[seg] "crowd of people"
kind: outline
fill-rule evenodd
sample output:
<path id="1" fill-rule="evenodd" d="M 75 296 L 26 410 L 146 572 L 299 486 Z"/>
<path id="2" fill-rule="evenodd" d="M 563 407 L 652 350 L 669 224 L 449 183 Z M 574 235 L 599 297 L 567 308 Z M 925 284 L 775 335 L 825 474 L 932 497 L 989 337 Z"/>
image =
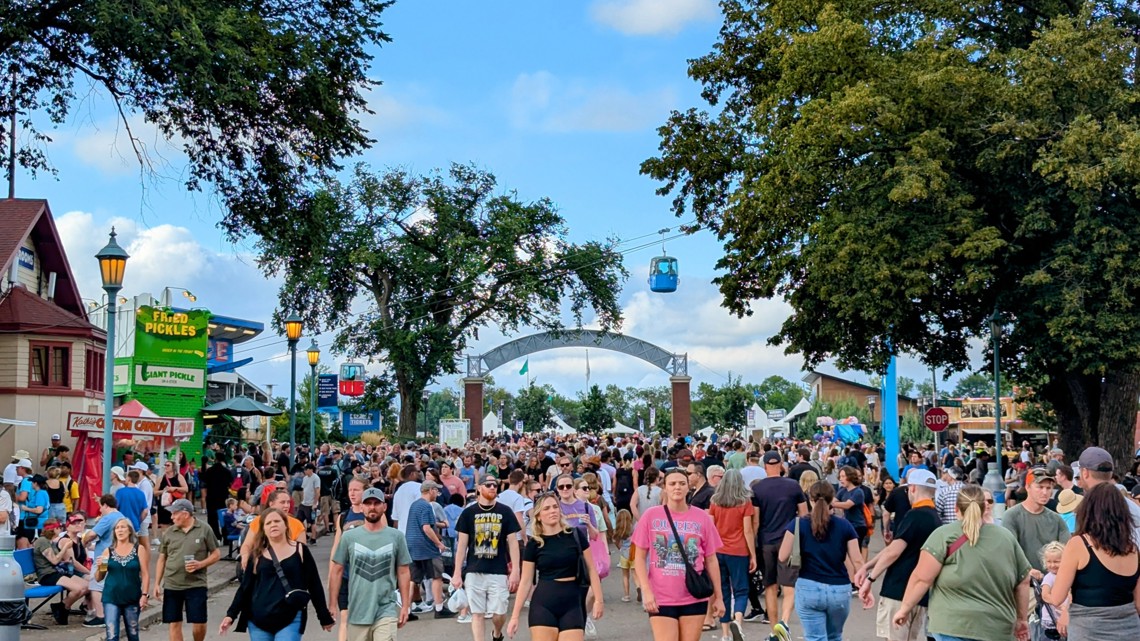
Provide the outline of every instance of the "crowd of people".
<path id="1" fill-rule="evenodd" d="M 212 446 L 200 463 L 123 459 L 92 523 L 78 509 L 68 461 L 46 455 L 46 474 L 37 474 L 24 451 L 10 465 L 16 481 L 0 497 L 0 512 L 24 546 L 32 546 L 39 583 L 64 587 L 65 599 L 51 608 L 58 624 L 81 612 L 87 625 L 105 627 L 110 641 L 138 639 L 139 610 L 158 599 L 173 641 L 181 641 L 184 620 L 197 641 L 207 634 L 205 569 L 221 559 L 220 541 L 240 537 L 238 588 L 218 632 L 245 631 L 256 641 L 300 639 L 311 607 L 324 630 L 338 625 L 339 641 L 383 641 L 425 614 L 469 625 L 474 641 L 500 641 L 519 632 L 524 608 L 532 639 L 572 641 L 605 636 L 603 580 L 620 575 L 622 602 L 639 602 L 658 641 L 695 641 L 708 632 L 736 641 L 749 637 L 840 641 L 852 605 L 876 609 L 876 636 L 895 640 L 1000 641 L 1011 639 L 1140 640 L 1140 507 L 1126 482 L 1135 480 L 1136 468 L 1119 473 L 1107 452 L 1094 446 L 1070 461 L 1061 451 L 1026 448 L 1006 462 L 1005 512 L 995 517 L 993 492 L 979 485 L 990 462 L 1004 454 L 979 446 L 905 447 L 897 480 L 888 471 L 882 445 L 726 438 L 686 439 L 518 435 L 452 447 L 433 443 L 329 444 L 291 456 L 288 445 Z M 330 558 L 315 559 L 311 543 L 332 536 Z M 882 536 L 882 551 L 869 555 L 871 537 Z M 322 586 L 316 564 L 328 563 L 328 583 Z"/>

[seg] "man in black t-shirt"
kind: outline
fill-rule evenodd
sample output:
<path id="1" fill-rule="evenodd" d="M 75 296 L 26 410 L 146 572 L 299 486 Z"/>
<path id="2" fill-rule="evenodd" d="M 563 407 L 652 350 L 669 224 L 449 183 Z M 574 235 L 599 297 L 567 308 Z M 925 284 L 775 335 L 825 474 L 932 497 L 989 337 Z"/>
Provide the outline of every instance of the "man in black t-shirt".
<path id="1" fill-rule="evenodd" d="M 276 464 L 277 472 L 284 477 L 289 477 L 289 445 L 285 444 L 280 447 L 280 450 L 276 458 Z"/>
<path id="2" fill-rule="evenodd" d="M 903 484 L 896 487 L 888 497 L 883 506 L 884 532 L 884 538 L 893 537 L 899 525 L 911 507 L 909 498 L 907 485 Z"/>
<path id="3" fill-rule="evenodd" d="M 494 475 L 484 474 L 477 484 L 477 501 L 465 508 L 458 518 L 455 527 L 458 536 L 455 557 L 457 563 L 466 558 L 466 567 L 463 573 L 454 573 L 451 584 L 456 588 L 466 587 L 471 615 L 471 625 L 474 641 L 484 641 L 484 614 L 492 614 L 493 639 L 503 641 L 510 591 L 517 589 L 520 573 L 519 539 L 513 535 L 520 531 L 520 524 L 511 508 L 497 501 L 499 481 Z M 511 570 L 508 577 L 508 551 Z"/>
<path id="4" fill-rule="evenodd" d="M 932 532 L 942 524 L 939 513 L 934 504 L 937 482 L 933 474 L 926 470 L 911 471 L 906 487 L 910 508 L 899 522 L 894 538 L 885 549 L 865 564 L 856 575 L 855 580 L 860 590 L 860 595 L 865 598 L 871 593 L 873 582 L 882 576 L 878 609 L 876 635 L 888 641 L 923 641 L 926 637 L 925 630 L 927 618 L 928 595 L 924 595 L 916 607 L 912 609 L 906 625 L 896 626 L 890 621 L 900 607 L 909 578 L 917 566 L 922 547 Z"/>
<path id="5" fill-rule="evenodd" d="M 798 482 L 803 473 L 807 471 L 816 471 L 814 466 L 810 463 L 811 455 L 810 448 L 802 447 L 796 451 L 797 461 L 788 468 L 788 477 L 794 481 Z"/>
<path id="6" fill-rule="evenodd" d="M 339 503 L 333 498 L 333 488 L 340 475 L 338 470 L 332 463 L 332 456 L 324 456 L 324 464 L 317 469 L 316 474 L 320 481 L 320 495 L 318 507 L 320 515 L 318 519 L 322 532 L 330 532 L 332 520 L 339 511 Z"/>
<path id="7" fill-rule="evenodd" d="M 775 633 L 780 625 L 786 633 L 787 627 L 786 622 L 790 617 L 794 603 L 794 588 L 798 575 L 798 571 L 778 561 L 778 552 L 787 526 L 797 516 L 807 516 L 806 497 L 797 482 L 782 476 L 783 469 L 780 454 L 775 450 L 765 452 L 762 459 L 767 477 L 752 484 L 754 505 L 757 509 L 758 524 L 756 539 L 759 561 L 762 571 L 765 596 L 765 606 Z M 782 609 L 778 607 L 777 594 L 782 586 L 784 600 Z"/>

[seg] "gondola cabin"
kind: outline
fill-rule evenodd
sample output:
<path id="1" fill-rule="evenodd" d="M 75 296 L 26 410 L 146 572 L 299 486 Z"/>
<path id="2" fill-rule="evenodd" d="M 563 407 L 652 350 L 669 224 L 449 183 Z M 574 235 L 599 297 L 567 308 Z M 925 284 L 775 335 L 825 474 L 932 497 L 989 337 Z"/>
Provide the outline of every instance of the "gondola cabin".
<path id="1" fill-rule="evenodd" d="M 363 395 L 365 391 L 365 372 L 364 365 L 359 363 L 346 363 L 341 365 L 340 369 L 339 384 L 339 391 L 340 395 L 352 397 L 358 397 Z"/>
<path id="2" fill-rule="evenodd" d="M 659 256 L 652 259 L 650 267 L 649 285 L 652 292 L 661 293 L 676 292 L 679 280 L 678 273 L 678 259 L 668 256 Z"/>

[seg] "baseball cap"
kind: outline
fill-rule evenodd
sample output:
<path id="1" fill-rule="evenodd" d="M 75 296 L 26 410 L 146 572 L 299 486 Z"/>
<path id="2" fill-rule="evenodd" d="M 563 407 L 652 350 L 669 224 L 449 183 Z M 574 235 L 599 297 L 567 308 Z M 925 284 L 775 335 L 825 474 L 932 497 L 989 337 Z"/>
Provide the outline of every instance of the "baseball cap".
<path id="1" fill-rule="evenodd" d="M 1054 472 L 1043 466 L 1036 466 L 1030 470 L 1026 478 L 1026 485 L 1030 485 L 1042 481 L 1050 481 L 1055 482 L 1055 472 Z"/>
<path id="2" fill-rule="evenodd" d="M 51 435 L 51 440 L 61 440 L 61 435 L 57 433 Z"/>
<path id="3" fill-rule="evenodd" d="M 190 513 L 194 513 L 194 506 L 188 499 L 178 499 L 173 501 L 167 509 L 171 513 L 180 511 Z"/>
<path id="4" fill-rule="evenodd" d="M 382 503 L 386 502 L 384 494 L 380 489 L 372 487 L 365 490 L 362 496 L 362 503 L 371 500 L 376 500 Z"/>
<path id="5" fill-rule="evenodd" d="M 437 490 L 441 489 L 442 485 L 430 480 L 426 480 L 421 483 L 421 493 L 433 490 Z"/>
<path id="6" fill-rule="evenodd" d="M 479 483 L 482 484 L 489 481 L 498 481 L 499 479 L 493 474 L 488 473 L 483 475 L 479 478 Z"/>
<path id="7" fill-rule="evenodd" d="M 685 458 L 694 458 L 693 454 L 690 450 L 686 449 L 682 449 L 677 452 L 676 458 L 679 460 Z"/>
<path id="8" fill-rule="evenodd" d="M 146 463 L 142 461 L 138 461 L 131 466 L 131 469 L 135 469 L 146 472 L 149 472 L 149 467 Z"/>
<path id="9" fill-rule="evenodd" d="M 1091 471 L 1104 472 L 1111 472 L 1114 468 L 1114 462 L 1112 456 L 1104 449 L 1097 447 L 1090 447 L 1081 452 L 1079 459 L 1079 465 L 1081 469 L 1087 469 Z"/>
<path id="10" fill-rule="evenodd" d="M 747 460 L 760 460 L 760 451 L 750 451 L 747 455 Z"/>
<path id="11" fill-rule="evenodd" d="M 921 486 L 937 488 L 937 480 L 931 471 L 924 469 L 912 469 L 907 476 L 907 485 Z"/>
<path id="12" fill-rule="evenodd" d="M 34 469 L 32 463 L 29 459 L 25 458 L 17 461 L 17 468 L 21 468 Z"/>
<path id="13" fill-rule="evenodd" d="M 125 470 L 120 466 L 113 466 L 110 471 L 112 475 L 117 477 L 121 479 L 125 479 L 126 475 Z"/>
<path id="14" fill-rule="evenodd" d="M 764 464 L 779 464 L 782 462 L 780 454 L 776 450 L 772 450 L 765 453 L 764 454 L 762 459 Z"/>

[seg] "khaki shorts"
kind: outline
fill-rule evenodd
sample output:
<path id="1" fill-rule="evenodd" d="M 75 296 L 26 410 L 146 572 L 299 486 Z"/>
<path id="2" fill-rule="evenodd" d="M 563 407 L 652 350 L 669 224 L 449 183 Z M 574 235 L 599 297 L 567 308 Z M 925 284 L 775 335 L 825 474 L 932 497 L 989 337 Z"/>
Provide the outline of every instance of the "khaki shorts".
<path id="1" fill-rule="evenodd" d="M 331 496 L 322 496 L 319 500 L 319 509 L 322 517 L 328 518 L 334 513 L 333 508 L 334 502 Z"/>
<path id="2" fill-rule="evenodd" d="M 394 641 L 396 638 L 397 628 L 397 618 L 391 617 L 385 617 L 370 626 L 362 625 L 348 624 L 347 629 L 347 641 Z"/>
<path id="3" fill-rule="evenodd" d="M 902 626 L 895 626 L 892 622 L 894 615 L 901 607 L 901 601 L 885 598 L 880 598 L 878 606 L 876 624 L 876 636 L 887 641 L 926 641 L 927 608 L 917 606 L 912 609 L 908 625 Z"/>
<path id="4" fill-rule="evenodd" d="M 464 580 L 470 610 L 473 615 L 489 614 L 507 615 L 510 595 L 508 588 L 508 579 L 507 575 L 468 573 Z"/>

